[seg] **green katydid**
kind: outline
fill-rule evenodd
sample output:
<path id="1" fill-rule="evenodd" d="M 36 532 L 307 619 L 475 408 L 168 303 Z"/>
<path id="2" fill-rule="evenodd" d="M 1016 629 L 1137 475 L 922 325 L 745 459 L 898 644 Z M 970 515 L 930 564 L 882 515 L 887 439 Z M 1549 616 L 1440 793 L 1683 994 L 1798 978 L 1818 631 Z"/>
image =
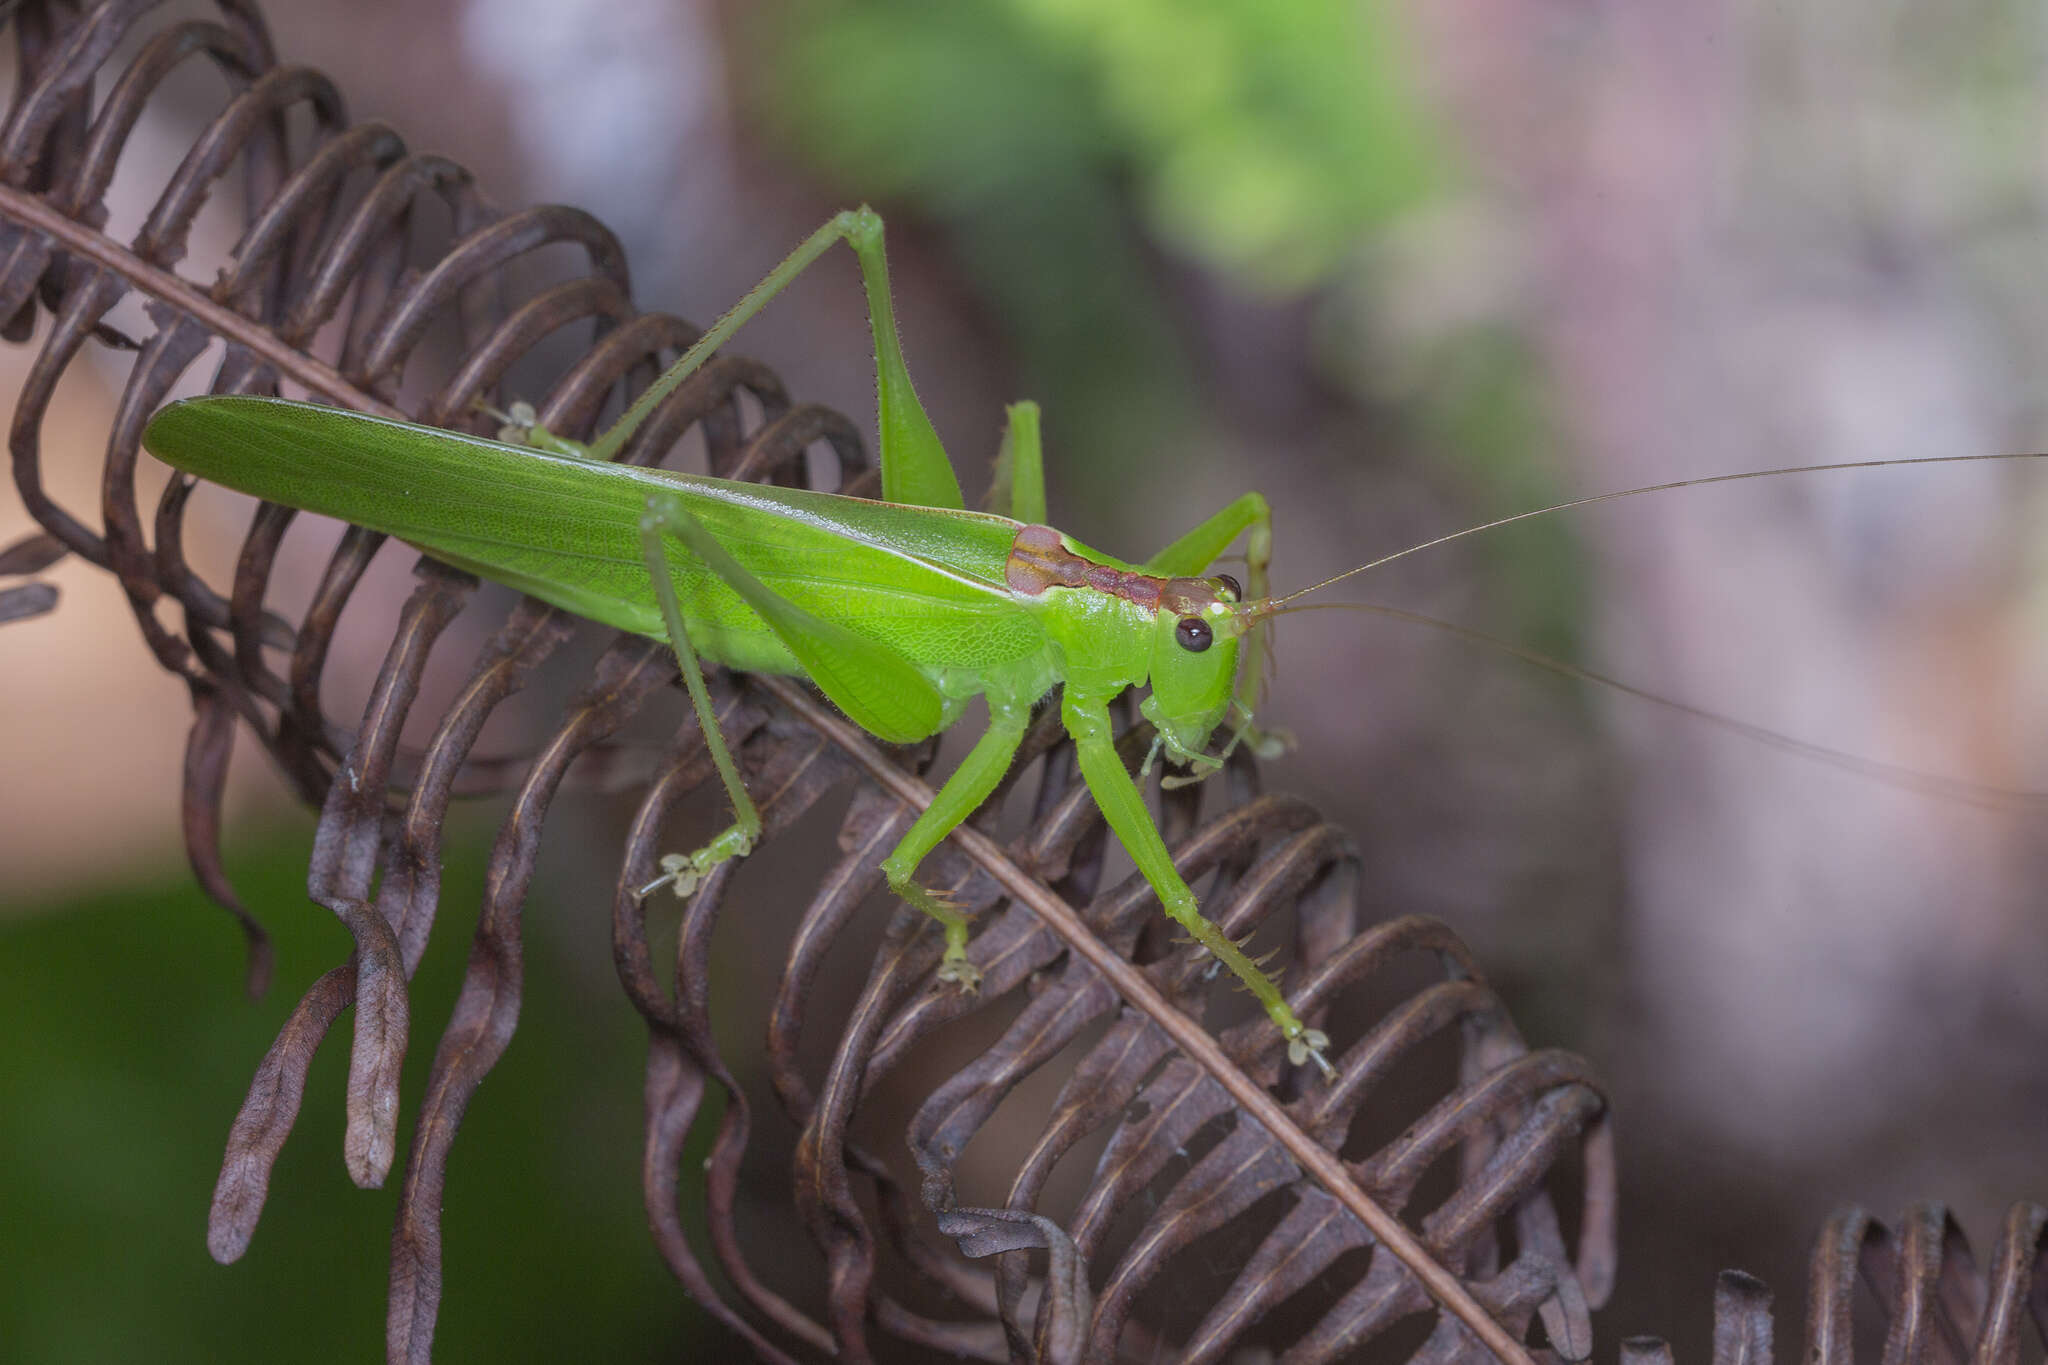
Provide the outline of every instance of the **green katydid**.
<path id="1" fill-rule="evenodd" d="M 1061 710 L 1088 789 L 1168 913 L 1254 993 L 1287 1041 L 1292 1060 L 1322 1065 L 1326 1038 L 1300 1021 L 1272 979 L 1202 916 L 1114 746 L 1108 705 L 1130 685 L 1152 684 L 1142 708 L 1170 759 L 1213 768 L 1207 746 L 1234 703 L 1241 653 L 1258 677 L 1254 607 L 1264 597 L 1272 534 L 1266 500 L 1248 493 L 1139 566 L 1090 550 L 1047 526 L 1036 406 L 1013 406 L 1005 439 L 1008 517 L 966 510 L 953 468 L 910 384 L 893 318 L 880 217 L 865 207 L 833 217 L 684 353 L 611 428 L 585 447 L 530 427 L 519 446 L 275 399 L 212 397 L 171 404 L 145 430 L 146 447 L 178 469 L 266 499 L 344 519 L 396 536 L 445 561 L 611 626 L 670 641 L 736 819 L 695 853 L 664 858 L 665 880 L 686 896 L 709 869 L 750 851 L 761 822 L 715 721 L 698 658 L 749 671 L 805 675 L 856 723 L 886 742 L 917 742 L 954 724 L 973 695 L 986 698 L 990 726 L 882 865 L 891 890 L 944 926 L 941 980 L 975 988 L 966 917 L 913 879 L 922 859 L 987 798 L 1011 766 L 1035 702 L 1063 683 Z M 780 489 L 610 463 L 650 412 L 774 295 L 838 240 L 852 245 L 865 281 L 877 358 L 882 502 Z M 1227 576 L 1195 576 L 1245 535 L 1250 598 Z"/>
<path id="2" fill-rule="evenodd" d="M 985 697 L 990 726 L 882 865 L 891 890 L 944 926 L 940 980 L 974 989 L 967 918 L 914 879 L 919 863 L 991 794 L 1012 764 L 1034 704 L 1061 683 L 1061 715 L 1093 799 L 1170 916 L 1252 992 L 1279 1030 L 1293 1062 L 1330 1068 L 1326 1037 L 1298 1017 L 1273 979 L 1202 915 L 1114 746 L 1108 704 L 1128 687 L 1151 684 L 1141 709 L 1172 762 L 1213 772 L 1212 738 L 1228 720 L 1234 744 L 1251 732 L 1262 653 L 1261 624 L 1296 598 L 1398 556 L 1388 556 L 1281 599 L 1267 595 L 1273 532 L 1265 498 L 1249 492 L 1139 565 L 1098 553 L 1046 525 L 1037 407 L 1013 405 L 998 465 L 1006 516 L 965 510 L 959 482 L 912 387 L 893 320 L 880 217 L 866 208 L 841 213 L 812 235 L 692 346 L 597 440 L 582 446 L 515 419 L 519 445 L 280 400 L 210 396 L 169 405 L 150 422 L 143 440 L 167 464 L 234 489 L 392 534 L 435 557 L 605 624 L 670 642 L 736 819 L 695 853 L 665 857 L 663 883 L 686 896 L 712 867 L 750 852 L 761 822 L 715 720 L 698 659 L 748 671 L 805 675 L 857 724 L 886 742 L 917 742 L 953 725 L 972 696 Z M 876 357 L 882 501 L 790 490 L 611 463 L 654 407 L 801 271 L 841 240 L 852 246 L 865 282 Z M 1242 536 L 1248 582 L 1203 573 Z M 1868 462 L 1931 463 L 1999 456 Z"/>

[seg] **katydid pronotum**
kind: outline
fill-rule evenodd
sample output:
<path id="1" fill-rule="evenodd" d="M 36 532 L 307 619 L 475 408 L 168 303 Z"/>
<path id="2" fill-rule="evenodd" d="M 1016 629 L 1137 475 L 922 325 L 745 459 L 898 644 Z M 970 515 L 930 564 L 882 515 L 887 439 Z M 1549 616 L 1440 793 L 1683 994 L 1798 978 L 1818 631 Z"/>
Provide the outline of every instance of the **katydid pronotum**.
<path id="1" fill-rule="evenodd" d="M 1061 716 L 1091 796 L 1170 916 L 1255 996 L 1284 1038 L 1291 1061 L 1331 1071 L 1325 1035 L 1299 1018 L 1273 979 L 1202 915 L 1114 744 L 1108 706 L 1127 687 L 1151 685 L 1140 711 L 1156 730 L 1154 753 L 1201 772 L 1221 765 L 1210 744 L 1228 722 L 1231 745 L 1254 733 L 1264 622 L 1294 599 L 1268 596 L 1272 533 L 1266 499 L 1249 492 L 1139 565 L 1097 552 L 1047 526 L 1037 408 L 1024 402 L 1009 409 L 996 500 L 1006 515 L 965 510 L 959 481 L 911 385 L 893 317 L 880 217 L 865 207 L 834 216 L 697 341 L 591 444 L 577 445 L 518 417 L 499 442 L 294 402 L 215 396 L 171 404 L 145 430 L 146 447 L 175 468 L 266 499 L 389 532 L 441 560 L 614 627 L 669 641 L 735 814 L 734 823 L 692 854 L 664 857 L 662 884 L 688 896 L 711 868 L 751 851 L 761 822 L 717 724 L 698 662 L 808 678 L 851 719 L 885 742 L 920 741 L 956 723 L 972 696 L 985 698 L 990 725 L 882 865 L 892 891 L 940 923 L 946 941 L 938 978 L 970 991 L 978 984 L 965 915 L 914 880 L 919 863 L 996 789 L 1020 747 L 1033 705 L 1061 684 Z M 647 415 L 793 278 L 842 239 L 854 250 L 864 279 L 876 356 L 882 501 L 789 490 L 612 463 Z M 1247 582 L 1204 573 L 1242 537 Z M 1936 463 L 1987 455 L 1870 463 Z"/>

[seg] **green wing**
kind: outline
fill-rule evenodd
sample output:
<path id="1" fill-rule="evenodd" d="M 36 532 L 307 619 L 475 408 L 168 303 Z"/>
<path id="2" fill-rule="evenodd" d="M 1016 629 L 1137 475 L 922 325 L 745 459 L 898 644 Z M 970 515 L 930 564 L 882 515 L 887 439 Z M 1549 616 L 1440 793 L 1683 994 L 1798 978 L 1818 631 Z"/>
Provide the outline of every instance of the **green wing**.
<path id="1" fill-rule="evenodd" d="M 639 546 L 638 521 L 651 491 L 675 492 L 719 545 L 769 589 L 804 612 L 891 648 L 952 696 L 977 691 L 972 675 L 1043 653 L 1047 642 L 1034 619 L 1011 600 L 1002 575 L 1017 523 L 975 512 L 900 505 L 593 462 L 331 409 L 267 399 L 216 397 L 171 404 L 154 418 L 143 436 L 148 449 L 176 468 L 258 497 L 354 522 L 413 543 L 433 556 L 614 627 L 659 638 L 665 637 Z M 676 552 L 676 583 L 693 641 L 710 658 L 752 671 L 808 672 L 758 612 L 696 555 Z"/>

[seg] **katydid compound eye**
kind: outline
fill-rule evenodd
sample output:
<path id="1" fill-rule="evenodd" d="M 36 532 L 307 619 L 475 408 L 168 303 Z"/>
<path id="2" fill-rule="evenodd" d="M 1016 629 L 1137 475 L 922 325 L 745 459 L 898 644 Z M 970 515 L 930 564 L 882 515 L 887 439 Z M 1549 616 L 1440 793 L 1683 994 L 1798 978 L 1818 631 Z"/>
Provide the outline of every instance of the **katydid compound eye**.
<path id="1" fill-rule="evenodd" d="M 1176 628 L 1176 639 L 1182 648 L 1190 652 L 1202 652 L 1209 648 L 1213 641 L 1213 633 L 1208 623 L 1197 617 L 1190 616 L 1179 619 Z"/>
<path id="2" fill-rule="evenodd" d="M 1228 574 L 1217 575 L 1217 580 L 1226 589 L 1233 600 L 1243 601 L 1243 590 L 1239 582 L 1232 576 Z"/>

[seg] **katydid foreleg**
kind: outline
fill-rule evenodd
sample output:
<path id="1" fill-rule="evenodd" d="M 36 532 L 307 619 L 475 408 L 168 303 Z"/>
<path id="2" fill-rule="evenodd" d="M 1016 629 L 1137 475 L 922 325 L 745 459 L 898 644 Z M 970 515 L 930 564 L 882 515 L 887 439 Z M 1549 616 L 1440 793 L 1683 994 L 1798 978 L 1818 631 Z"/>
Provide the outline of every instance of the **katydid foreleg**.
<path id="1" fill-rule="evenodd" d="M 1241 600 L 1257 602 L 1268 598 L 1272 543 L 1271 511 L 1267 500 L 1257 492 L 1246 493 L 1153 555 L 1143 567 L 1146 572 L 1166 577 L 1198 575 L 1219 559 L 1240 534 L 1244 535 L 1248 595 L 1240 592 Z M 1266 654 L 1268 623 L 1263 622 L 1244 639 L 1237 698 L 1237 714 L 1232 743 L 1241 738 L 1251 743 L 1252 751 L 1262 757 L 1279 756 L 1266 737 L 1280 732 L 1261 732 L 1256 725 Z M 1205 765 L 1205 772 L 1213 772 L 1221 764 Z"/>
<path id="2" fill-rule="evenodd" d="M 1324 1054 L 1330 1040 L 1321 1031 L 1308 1028 L 1295 1013 L 1272 978 L 1201 913 L 1195 895 L 1180 875 L 1139 790 L 1115 749 L 1107 697 L 1085 697 L 1070 686 L 1062 698 L 1062 722 L 1075 743 L 1080 771 L 1098 808 L 1162 903 L 1163 909 L 1252 993 L 1287 1040 L 1290 1060 L 1297 1065 L 1312 1060 L 1329 1076 L 1336 1074 Z"/>

